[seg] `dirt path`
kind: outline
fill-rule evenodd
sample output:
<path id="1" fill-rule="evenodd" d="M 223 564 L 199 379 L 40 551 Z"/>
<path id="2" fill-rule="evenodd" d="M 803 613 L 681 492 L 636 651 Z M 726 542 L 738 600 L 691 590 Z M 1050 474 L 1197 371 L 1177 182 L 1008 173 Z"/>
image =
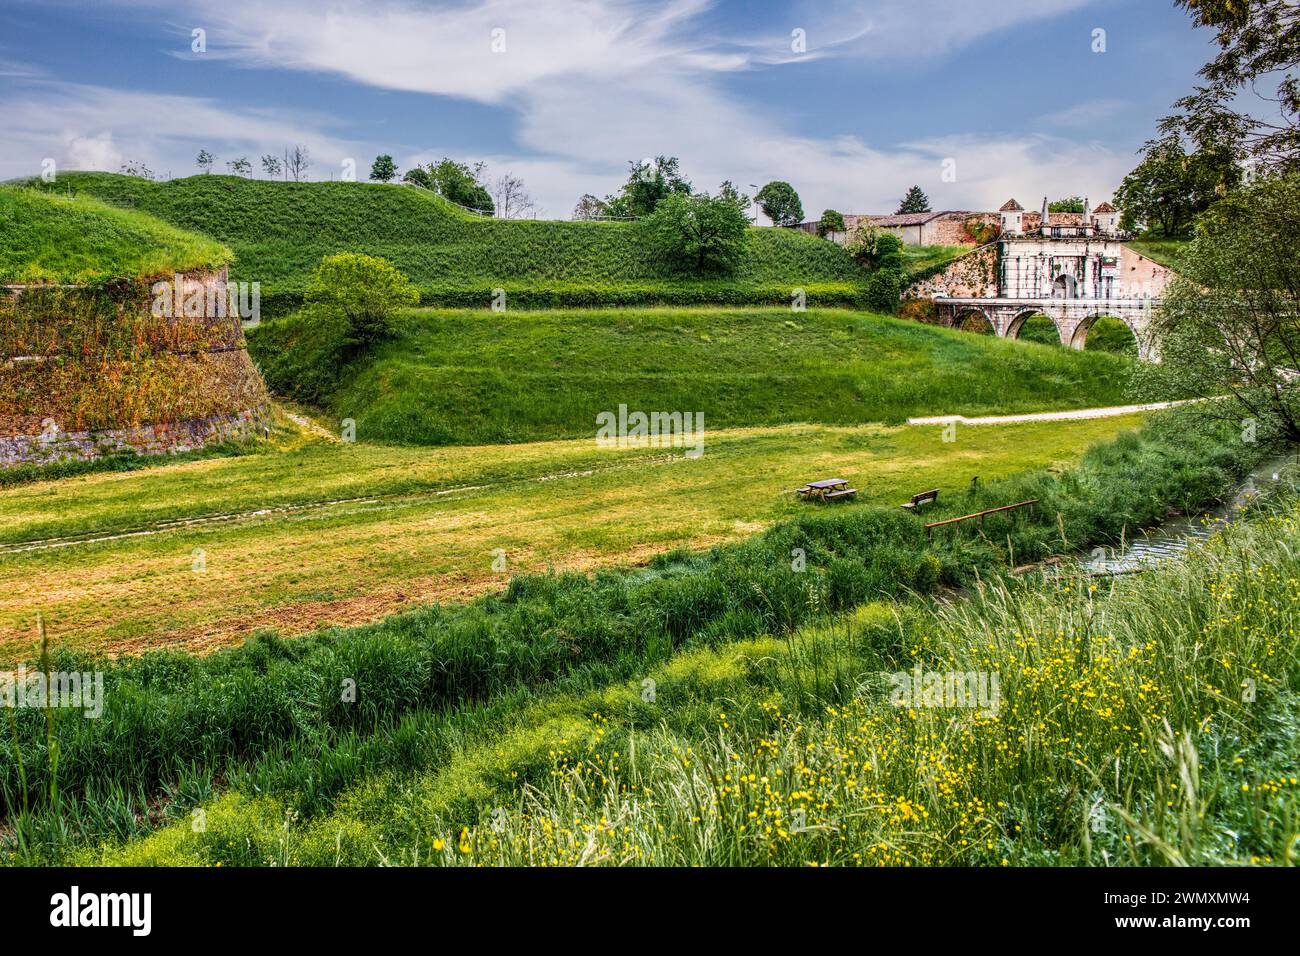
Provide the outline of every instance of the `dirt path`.
<path id="1" fill-rule="evenodd" d="M 973 425 L 991 425 L 1024 422 L 1080 420 L 1120 416 L 1165 409 L 1183 405 L 1195 400 L 1177 401 L 1061 411 L 970 418 L 959 415 L 908 418 L 907 425 L 940 425 L 954 423 Z"/>

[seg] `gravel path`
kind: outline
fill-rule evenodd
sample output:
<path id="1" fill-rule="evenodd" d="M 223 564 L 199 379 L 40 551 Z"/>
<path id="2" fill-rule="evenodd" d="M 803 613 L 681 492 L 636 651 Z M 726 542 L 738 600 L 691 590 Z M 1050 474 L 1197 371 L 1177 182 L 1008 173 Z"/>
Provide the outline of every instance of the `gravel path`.
<path id="1" fill-rule="evenodd" d="M 1164 402 L 1061 411 L 967 418 L 959 415 L 924 417 L 914 417 L 907 420 L 908 425 L 939 425 L 953 423 L 975 425 L 1043 421 L 1056 421 L 1101 418 L 1126 415 L 1169 408 L 1185 404 L 1191 400 Z"/>

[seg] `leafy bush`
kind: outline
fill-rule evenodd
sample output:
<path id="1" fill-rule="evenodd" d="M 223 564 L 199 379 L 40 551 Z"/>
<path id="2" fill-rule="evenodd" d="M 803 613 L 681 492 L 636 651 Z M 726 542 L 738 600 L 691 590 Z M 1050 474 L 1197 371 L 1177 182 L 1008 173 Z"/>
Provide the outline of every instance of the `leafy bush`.
<path id="1" fill-rule="evenodd" d="M 900 304 L 901 284 L 899 272 L 888 269 L 881 269 L 873 274 L 868 280 L 865 293 L 865 299 L 868 309 L 884 314 L 893 314 L 897 312 Z"/>
<path id="2" fill-rule="evenodd" d="M 817 224 L 817 234 L 823 238 L 833 232 L 843 233 L 846 229 L 846 224 L 843 215 L 835 210 L 827 209 L 822 214 Z"/>
<path id="3" fill-rule="evenodd" d="M 360 351 L 394 335 L 394 314 L 397 309 L 417 304 L 420 295 L 406 277 L 384 259 L 355 253 L 342 253 L 324 258 L 315 273 L 306 293 L 305 301 L 337 308 L 347 320 L 348 326 L 344 341 L 349 348 Z"/>

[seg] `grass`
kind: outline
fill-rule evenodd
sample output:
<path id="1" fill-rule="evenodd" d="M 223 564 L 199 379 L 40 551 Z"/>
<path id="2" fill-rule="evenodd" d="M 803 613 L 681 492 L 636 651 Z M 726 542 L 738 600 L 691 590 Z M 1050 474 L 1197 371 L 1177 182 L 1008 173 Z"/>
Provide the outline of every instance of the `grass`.
<path id="1" fill-rule="evenodd" d="M 902 250 L 904 266 L 909 273 L 915 274 L 933 270 L 950 262 L 954 259 L 972 251 L 974 247 L 962 245 L 958 246 L 917 246 L 905 245 Z"/>
<path id="2" fill-rule="evenodd" d="M 703 456 L 687 460 L 678 449 L 600 449 L 587 440 L 438 450 L 401 448 L 288 438 L 258 454 L 193 462 L 132 473 L 90 475 L 0 491 L 0 585 L 0 658 L 15 661 L 29 654 L 36 612 L 42 611 L 56 645 L 79 650 L 130 653 L 163 646 L 204 650 L 236 642 L 265 627 L 296 635 L 327 624 L 359 624 L 431 600 L 460 600 L 505 586 L 511 572 L 589 569 L 649 559 L 660 552 L 733 540 L 807 511 L 788 491 L 814 477 L 840 472 L 861 489 L 860 505 L 893 507 L 917 491 L 937 486 L 950 495 L 978 475 L 984 480 L 1073 461 L 1089 446 L 1136 425 L 1131 417 L 968 428 L 948 444 L 937 427 L 803 426 L 707 431 Z M 12 550 L 19 542 L 55 538 L 95 538 L 153 528 L 161 533 L 37 550 Z M 240 520 L 163 525 L 233 512 L 249 514 Z M 498 549 L 505 553 L 506 572 L 493 567 Z"/>
<path id="3" fill-rule="evenodd" d="M 231 262 L 232 251 L 214 240 L 174 227 L 142 212 L 117 208 L 90 197 L 67 198 L 26 189 L 0 187 L 0 283 L 92 283 L 111 278 L 148 279 L 181 271 L 214 269 Z"/>
<path id="4" fill-rule="evenodd" d="M 1084 352 L 1102 353 L 1136 359 L 1138 349 L 1137 342 L 1131 330 L 1121 319 L 1102 317 L 1095 320 L 1089 329 Z M 1065 349 L 1055 324 L 1048 316 L 1036 315 L 1024 320 L 1017 338 L 1021 341 Z"/>
<path id="5" fill-rule="evenodd" d="M 1127 243 L 1132 250 L 1160 264 L 1176 271 L 1181 271 L 1183 258 L 1186 253 L 1190 240 L 1163 239 L 1142 239 Z"/>
<path id="6" fill-rule="evenodd" d="M 650 263 L 638 230 L 626 223 L 558 222 L 484 219 L 467 214 L 425 190 L 393 185 L 334 182 L 292 183 L 209 175 L 159 182 L 108 173 L 64 173 L 51 189 L 95 196 L 107 202 L 140 210 L 180 227 L 199 231 L 229 245 L 237 256 L 232 279 L 261 282 L 264 315 L 286 313 L 300 302 L 310 274 L 323 256 L 349 250 L 385 257 L 414 281 L 426 303 L 487 308 L 497 287 L 505 290 L 512 308 L 653 302 L 687 304 L 695 302 L 789 302 L 795 286 L 805 288 L 811 301 L 856 302 L 865 273 L 839 245 L 791 230 L 750 229 L 748 251 L 737 273 L 726 279 L 697 279 L 664 273 Z"/>
<path id="7" fill-rule="evenodd" d="M 290 643 L 264 642 L 203 660 L 160 655 L 110 668 L 105 720 L 62 722 L 60 778 L 89 794 L 62 819 L 20 814 L 7 843 L 15 859 L 147 864 L 584 863 L 1044 863 L 1286 861 L 1294 851 L 1295 753 L 1284 744 L 1296 718 L 1296 567 L 1300 525 L 1293 515 L 1210 549 L 1182 567 L 1082 591 L 1068 579 L 977 588 L 971 601 L 864 606 L 863 601 L 986 576 L 1014 553 L 1032 556 L 1117 533 L 1125 523 L 1221 492 L 1244 457 L 1228 438 L 1197 437 L 1177 420 L 1167 431 L 1127 437 L 1095 451 L 1067 476 L 1036 474 L 989 486 L 956 506 L 1035 491 L 1046 504 L 1037 517 L 930 551 L 912 518 L 892 509 L 835 510 L 778 527 L 759 539 L 693 558 L 679 556 L 629 576 L 519 578 L 506 597 L 462 612 L 432 610 L 369 628 Z M 1003 707 L 995 719 L 971 711 L 895 710 L 874 676 L 920 665 L 930 670 L 995 670 L 1003 675 Z M 1247 675 L 1260 685 L 1259 707 L 1246 707 L 1228 690 Z M 350 674 L 363 690 L 357 706 L 339 705 L 337 687 Z M 139 809 L 148 801 L 168 824 L 151 835 Z M 807 571 L 790 568 L 791 546 L 807 549 Z M 163 773 L 165 797 L 150 802 L 148 781 Z M 37 715 L 21 714 L 24 735 L 39 731 Z M 206 828 L 190 827 L 195 805 L 205 808 Z M 39 743 L 26 737 L 37 770 Z"/>
<path id="8" fill-rule="evenodd" d="M 273 389 L 325 407 L 336 421 L 352 417 L 359 440 L 429 444 L 514 442 L 593 435 L 597 414 L 625 404 L 632 410 L 702 412 L 708 428 L 807 422 L 846 424 L 868 421 L 901 422 L 915 415 L 1013 413 L 1119 404 L 1125 401 L 1131 363 L 1111 356 L 1065 353 L 847 310 L 813 309 L 800 313 L 774 308 L 696 308 L 531 312 L 484 315 L 465 311 L 420 310 L 409 316 L 402 335 L 369 358 L 344 370 L 337 367 L 335 322 L 313 312 L 265 323 L 251 338 L 251 349 Z"/>

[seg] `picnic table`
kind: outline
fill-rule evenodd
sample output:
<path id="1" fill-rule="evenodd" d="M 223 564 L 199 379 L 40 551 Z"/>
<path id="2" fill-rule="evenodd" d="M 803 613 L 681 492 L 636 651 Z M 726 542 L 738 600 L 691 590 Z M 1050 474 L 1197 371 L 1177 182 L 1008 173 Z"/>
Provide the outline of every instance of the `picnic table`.
<path id="1" fill-rule="evenodd" d="M 839 478 L 829 478 L 811 482 L 796 491 L 806 499 L 812 499 L 827 501 L 846 497 L 851 498 L 857 494 L 857 489 L 848 487 L 849 481 Z"/>

